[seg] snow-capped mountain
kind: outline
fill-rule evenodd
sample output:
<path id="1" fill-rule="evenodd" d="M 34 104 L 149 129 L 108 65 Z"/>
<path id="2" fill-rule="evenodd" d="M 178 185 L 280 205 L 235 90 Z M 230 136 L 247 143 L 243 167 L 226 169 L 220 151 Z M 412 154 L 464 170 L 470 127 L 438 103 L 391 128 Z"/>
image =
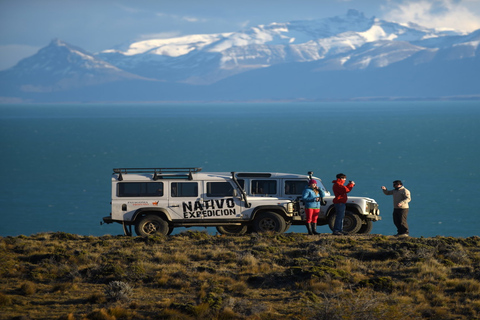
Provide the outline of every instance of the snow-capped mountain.
<path id="1" fill-rule="evenodd" d="M 439 31 L 412 24 L 404 25 L 367 17 L 355 10 L 350 10 L 346 15 L 323 19 L 261 25 L 237 32 L 202 35 L 192 35 L 168 39 L 155 39 L 131 43 L 125 46 L 92 54 L 58 40 L 53 41 L 35 55 L 21 61 L 13 68 L 0 72 L 0 96 L 26 98 L 36 100 L 49 94 L 51 99 L 69 99 L 69 93 L 89 99 L 113 100 L 122 98 L 130 101 L 173 100 L 211 100 L 290 99 L 346 99 L 377 96 L 416 97 L 436 97 L 446 95 L 480 95 L 478 84 L 480 30 L 467 34 L 450 31 Z M 408 89 L 415 83 L 415 90 Z"/>
<path id="2" fill-rule="evenodd" d="M 143 79 L 143 77 L 126 72 L 104 61 L 97 59 L 91 54 L 79 48 L 66 43 L 58 39 L 54 39 L 49 45 L 39 50 L 37 54 L 28 58 L 21 60 L 17 65 L 10 69 L 5 71 L 4 77 L 9 77 L 10 85 L 16 83 L 21 85 L 21 90 L 25 92 L 47 92 L 67 90 L 76 87 L 81 87 L 129 79 Z"/>
<path id="3" fill-rule="evenodd" d="M 367 18 L 358 11 L 350 10 L 345 16 L 308 21 L 298 21 L 257 26 L 243 31 L 229 34 L 199 35 L 179 38 L 145 41 L 132 43 L 125 52 L 107 50 L 96 55 L 101 59 L 130 72 L 162 80 L 183 82 L 193 84 L 210 84 L 233 75 L 254 69 L 268 67 L 283 63 L 306 62 L 323 60 L 326 69 L 363 69 L 369 67 L 384 67 L 424 50 L 435 50 L 434 43 L 441 45 L 442 41 L 434 41 L 430 39 L 444 39 L 460 35 L 453 32 L 441 32 L 413 25 L 405 26 L 372 18 Z M 430 46 L 422 46 L 423 43 Z"/>

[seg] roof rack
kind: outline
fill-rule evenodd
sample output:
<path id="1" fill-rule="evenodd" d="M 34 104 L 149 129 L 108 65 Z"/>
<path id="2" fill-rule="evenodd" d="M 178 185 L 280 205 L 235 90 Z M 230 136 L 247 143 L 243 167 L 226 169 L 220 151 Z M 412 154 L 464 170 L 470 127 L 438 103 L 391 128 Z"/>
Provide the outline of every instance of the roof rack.
<path id="1" fill-rule="evenodd" d="M 259 178 L 268 178 L 272 176 L 272 174 L 270 173 L 261 173 L 253 172 L 255 173 L 243 172 L 239 172 L 241 173 L 237 173 L 237 177 L 243 177 L 248 178 L 246 177 Z"/>
<path id="2" fill-rule="evenodd" d="M 194 167 L 185 167 L 183 168 L 114 168 L 113 171 L 114 173 L 119 174 L 118 179 L 120 181 L 124 180 L 122 174 L 135 174 L 142 173 L 153 174 L 153 180 L 168 178 L 184 179 L 193 180 L 193 173 L 201 172 L 202 168 Z"/>

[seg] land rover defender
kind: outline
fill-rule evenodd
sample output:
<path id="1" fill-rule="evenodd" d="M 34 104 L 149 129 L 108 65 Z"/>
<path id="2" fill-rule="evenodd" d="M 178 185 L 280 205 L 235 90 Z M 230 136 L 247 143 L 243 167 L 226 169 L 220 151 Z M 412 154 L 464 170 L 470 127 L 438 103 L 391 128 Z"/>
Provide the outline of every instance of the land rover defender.
<path id="1" fill-rule="evenodd" d="M 103 223 L 121 223 L 126 235 L 132 235 L 134 227 L 136 235 L 143 236 L 158 234 L 168 235 L 177 227 L 214 227 L 222 234 L 244 234 L 248 232 L 271 232 L 283 233 L 292 225 L 305 225 L 305 216 L 301 195 L 309 179 L 315 179 L 328 196 L 324 198 L 326 205 L 322 207 L 317 225 L 329 225 L 332 230 L 335 219 L 335 210 L 332 202 L 333 198 L 323 185 L 320 178 L 314 177 L 311 171 L 307 175 L 267 172 L 201 172 L 201 168 L 119 168 L 113 170 L 111 196 L 111 214 L 103 219 Z M 372 229 L 372 223 L 380 219 L 378 205 L 375 200 L 363 197 L 349 197 L 344 223 L 344 231 L 350 234 L 359 233 L 369 233 Z"/>

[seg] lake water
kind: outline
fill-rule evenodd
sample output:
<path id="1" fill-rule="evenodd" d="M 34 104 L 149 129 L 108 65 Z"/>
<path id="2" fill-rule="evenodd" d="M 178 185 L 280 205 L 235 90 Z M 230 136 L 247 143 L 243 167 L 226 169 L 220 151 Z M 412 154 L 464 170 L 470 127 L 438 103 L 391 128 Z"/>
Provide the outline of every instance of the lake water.
<path id="1" fill-rule="evenodd" d="M 110 212 L 110 179 L 113 167 L 202 167 L 204 171 L 268 171 L 306 174 L 309 170 L 322 179 L 327 189 L 331 190 L 331 182 L 340 171 L 358 184 L 350 195 L 373 197 L 379 203 L 383 220 L 375 222 L 372 233 L 388 235 L 397 233 L 392 221 L 392 198 L 383 194 L 380 188 L 383 184 L 391 189 L 392 180 L 401 179 L 412 194 L 409 217 L 411 237 L 429 237 L 438 235 L 461 237 L 480 236 L 480 164 L 480 101 L 373 102 L 208 104 L 24 105 L 0 105 L 0 174 L 2 181 L 0 188 L 1 217 L 0 236 L 30 235 L 34 233 L 59 231 L 84 235 L 123 234 L 121 224 L 100 225 L 101 218 Z M 304 227 L 292 227 L 288 232 L 305 232 Z M 319 232 L 330 232 L 327 226 L 321 226 Z"/>

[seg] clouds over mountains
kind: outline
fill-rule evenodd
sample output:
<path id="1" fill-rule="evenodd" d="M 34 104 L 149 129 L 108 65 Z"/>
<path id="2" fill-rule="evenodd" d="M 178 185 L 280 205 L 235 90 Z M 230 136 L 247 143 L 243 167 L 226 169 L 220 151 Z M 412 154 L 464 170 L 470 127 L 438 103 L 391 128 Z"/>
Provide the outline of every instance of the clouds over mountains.
<path id="1" fill-rule="evenodd" d="M 437 0 L 435 1 L 422 0 L 418 1 L 407 1 L 397 2 L 393 1 L 384 6 L 385 13 L 383 16 L 384 19 L 403 23 L 415 23 L 427 27 L 441 29 L 448 29 L 466 32 L 471 32 L 480 28 L 480 16 L 471 10 L 465 5 L 469 3 L 476 3 L 480 6 L 480 2 L 476 0 L 457 1 L 453 0 Z"/>

